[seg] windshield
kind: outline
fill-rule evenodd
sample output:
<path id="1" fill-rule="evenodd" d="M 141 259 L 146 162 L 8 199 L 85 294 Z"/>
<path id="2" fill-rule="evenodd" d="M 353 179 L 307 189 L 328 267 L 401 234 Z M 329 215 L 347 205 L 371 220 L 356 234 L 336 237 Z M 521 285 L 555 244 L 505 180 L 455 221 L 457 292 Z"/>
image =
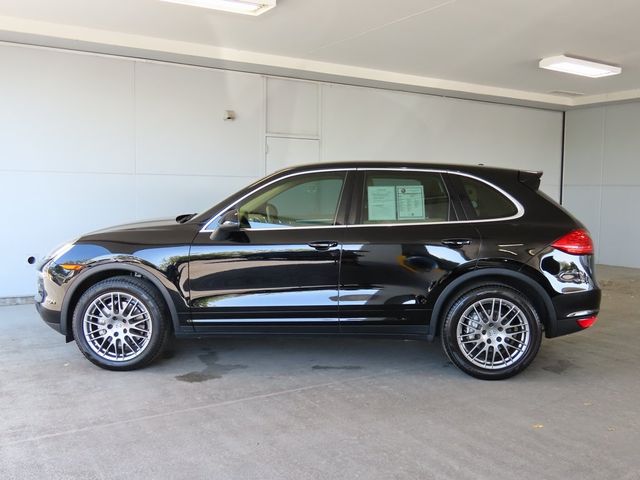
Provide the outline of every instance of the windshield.
<path id="1" fill-rule="evenodd" d="M 258 180 L 225 198 L 207 210 L 199 214 L 188 220 L 197 223 L 205 223 L 212 219 L 217 214 L 222 213 L 222 210 L 236 203 L 240 198 L 256 188 L 261 184 L 265 182 L 271 181 L 275 174 Z"/>

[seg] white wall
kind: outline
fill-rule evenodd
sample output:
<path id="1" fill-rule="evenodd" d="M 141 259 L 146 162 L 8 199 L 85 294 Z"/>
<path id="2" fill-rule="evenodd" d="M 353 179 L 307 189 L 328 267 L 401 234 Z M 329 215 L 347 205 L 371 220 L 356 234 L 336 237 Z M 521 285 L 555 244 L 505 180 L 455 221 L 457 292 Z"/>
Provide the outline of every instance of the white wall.
<path id="1" fill-rule="evenodd" d="M 559 200 L 562 133 L 562 114 L 558 112 L 424 95 L 339 85 L 326 85 L 322 91 L 322 159 L 327 160 L 355 160 L 370 159 L 439 162 L 444 163 L 477 164 L 543 171 L 542 190 Z"/>
<path id="2" fill-rule="evenodd" d="M 640 268 L 640 256 L 634 248 L 640 243 L 640 226 L 637 208 L 640 203 L 640 103 L 628 103 L 568 111 L 566 115 L 565 160 L 565 186 L 563 194 L 564 205 L 586 224 L 596 242 L 596 255 L 598 263 Z"/>
<path id="3" fill-rule="evenodd" d="M 380 159 L 470 163 L 545 170 L 542 187 L 557 199 L 560 179 L 562 115 L 556 112 L 374 89 L 271 78 L 250 74 L 19 46 L 0 45 L 0 207 L 4 226 L 0 240 L 0 297 L 33 294 L 35 274 L 26 257 L 43 255 L 58 244 L 89 230 L 137 219 L 200 211 L 262 175 L 273 166 L 294 162 L 298 151 L 308 160 Z M 235 110 L 236 121 L 223 121 L 224 110 Z"/>

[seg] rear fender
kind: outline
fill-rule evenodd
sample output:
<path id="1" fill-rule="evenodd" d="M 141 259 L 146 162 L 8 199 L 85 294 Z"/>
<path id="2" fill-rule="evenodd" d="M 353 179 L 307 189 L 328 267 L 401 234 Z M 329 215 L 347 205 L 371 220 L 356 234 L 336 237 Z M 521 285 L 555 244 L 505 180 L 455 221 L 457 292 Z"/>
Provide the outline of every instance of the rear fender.
<path id="1" fill-rule="evenodd" d="M 534 292 L 536 298 L 532 298 L 538 309 L 545 328 L 554 329 L 557 322 L 555 311 L 549 295 L 539 283 L 526 274 L 515 269 L 494 267 L 480 267 L 472 271 L 465 273 L 452 280 L 440 293 L 433 307 L 428 332 L 428 339 L 432 340 L 437 334 L 439 326 L 450 305 L 457 297 L 457 293 L 464 290 L 466 286 L 477 285 L 489 282 L 493 283 L 502 279 L 504 283 L 522 285 Z"/>

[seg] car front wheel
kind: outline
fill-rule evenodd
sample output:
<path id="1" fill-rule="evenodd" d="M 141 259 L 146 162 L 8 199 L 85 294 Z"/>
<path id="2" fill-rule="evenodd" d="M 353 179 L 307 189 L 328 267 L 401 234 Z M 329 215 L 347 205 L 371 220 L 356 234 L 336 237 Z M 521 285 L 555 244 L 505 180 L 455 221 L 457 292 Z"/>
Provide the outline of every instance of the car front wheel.
<path id="1" fill-rule="evenodd" d="M 113 370 L 130 370 L 140 368 L 150 363 L 161 354 L 169 335 L 169 326 L 160 296 L 156 290 L 144 280 L 138 278 L 121 276 L 100 281 L 88 289 L 80 298 L 75 308 L 72 323 L 74 336 L 79 349 L 93 363 L 103 368 Z"/>
<path id="2" fill-rule="evenodd" d="M 503 285 L 486 285 L 464 292 L 450 307 L 442 325 L 441 335 L 443 346 L 448 357 L 461 370 L 477 378 L 490 380 L 504 379 L 515 375 L 523 370 L 532 362 L 540 347 L 542 335 L 542 328 L 537 311 L 525 295 L 510 287 Z"/>

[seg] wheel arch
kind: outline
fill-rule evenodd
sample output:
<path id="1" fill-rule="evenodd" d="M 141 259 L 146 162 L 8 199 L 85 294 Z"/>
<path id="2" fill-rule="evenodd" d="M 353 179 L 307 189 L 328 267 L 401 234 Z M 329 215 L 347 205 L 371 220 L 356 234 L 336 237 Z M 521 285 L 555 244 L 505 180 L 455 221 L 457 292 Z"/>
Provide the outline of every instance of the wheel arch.
<path id="1" fill-rule="evenodd" d="M 531 300 L 540 316 L 545 331 L 553 331 L 556 323 L 556 314 L 550 296 L 536 280 L 527 274 L 520 271 L 494 267 L 476 269 L 466 273 L 453 280 L 443 289 L 435 303 L 431 315 L 431 320 L 429 324 L 428 337 L 431 341 L 437 335 L 445 313 L 460 292 L 485 284 L 498 282 L 517 289 Z"/>
<path id="2" fill-rule="evenodd" d="M 61 332 L 65 337 L 67 342 L 74 341 L 73 332 L 70 324 L 75 307 L 82 294 L 92 286 L 101 281 L 112 277 L 132 275 L 138 276 L 147 281 L 159 292 L 170 315 L 171 319 L 170 323 L 174 332 L 179 328 L 179 323 L 177 311 L 174 303 L 171 299 L 169 292 L 159 279 L 148 271 L 138 266 L 124 263 L 115 264 L 111 263 L 92 267 L 83 277 L 78 279 L 71 285 L 64 298 L 61 310 L 61 322 L 60 324 Z"/>

